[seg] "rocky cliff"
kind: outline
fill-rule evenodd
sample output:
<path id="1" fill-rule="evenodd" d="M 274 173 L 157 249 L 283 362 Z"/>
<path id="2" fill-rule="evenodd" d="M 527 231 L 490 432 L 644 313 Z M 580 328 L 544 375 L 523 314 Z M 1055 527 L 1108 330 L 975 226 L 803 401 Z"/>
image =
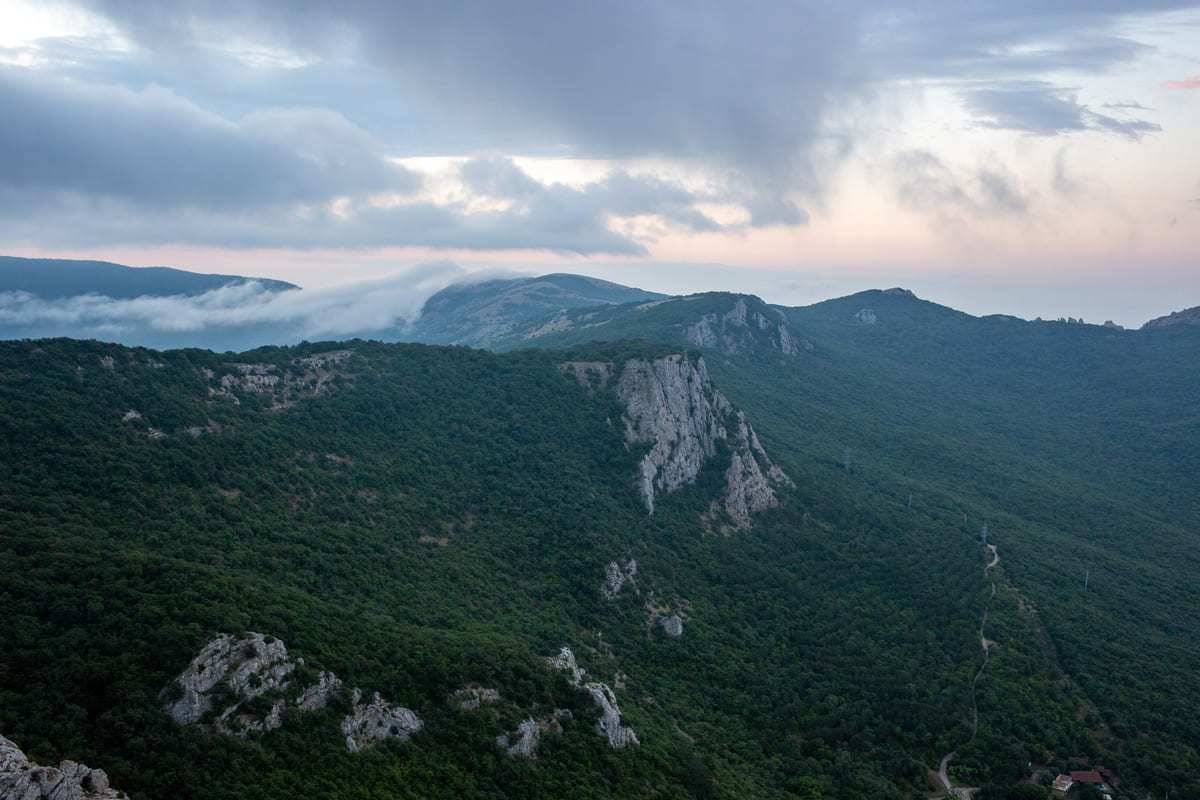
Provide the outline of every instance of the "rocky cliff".
<path id="1" fill-rule="evenodd" d="M 731 462 L 725 473 L 725 487 L 721 497 L 714 500 L 713 513 L 726 512 L 736 528 L 749 528 L 751 515 L 778 503 L 774 487 L 792 484 L 784 472 L 770 460 L 747 421 L 711 384 L 703 359 L 693 362 L 685 355 L 673 355 L 650 361 L 635 359 L 626 363 L 615 385 L 615 394 L 626 410 L 622 417 L 626 445 L 650 443 L 650 449 L 639 462 L 637 483 L 647 509 L 653 514 L 656 498 L 694 482 L 705 464 L 717 455 L 720 442 L 731 451 Z M 576 377 L 596 372 L 576 369 Z"/>
<path id="2" fill-rule="evenodd" d="M 0 735 L 0 800 L 128 800 L 126 795 L 110 788 L 107 774 L 102 769 L 91 769 L 84 765 L 69 760 L 61 762 L 58 768 L 44 767 L 31 763 L 24 753 L 11 741 Z"/>

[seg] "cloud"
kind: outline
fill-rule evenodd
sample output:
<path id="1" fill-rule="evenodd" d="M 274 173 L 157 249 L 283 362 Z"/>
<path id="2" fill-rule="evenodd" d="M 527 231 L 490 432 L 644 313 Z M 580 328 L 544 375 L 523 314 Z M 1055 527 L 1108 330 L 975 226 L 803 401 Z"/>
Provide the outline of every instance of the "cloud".
<path id="1" fill-rule="evenodd" d="M 1196 6 L 1189 0 L 1106 0 L 1102 4 L 1085 0 L 1060 0 L 1051 4 L 1036 0 L 1011 0 L 1007 2 L 948 3 L 929 0 L 897 6 L 893 3 L 872 3 L 868 7 L 864 54 L 871 64 L 871 73 L 959 80 L 991 80 L 1023 78 L 1032 74 L 1064 71 L 1094 73 L 1110 71 L 1147 53 L 1151 48 L 1129 36 L 1123 24 L 1128 17 Z"/>
<path id="2" fill-rule="evenodd" d="M 646 255 L 646 245 L 612 228 L 614 218 L 655 217 L 675 229 L 694 232 L 720 230 L 718 224 L 695 207 L 709 196 L 697 195 L 666 179 L 614 170 L 602 179 L 578 186 L 539 183 L 506 157 L 487 156 L 466 160 L 457 169 L 457 176 L 469 192 L 496 202 L 481 207 L 462 199 L 396 198 L 380 203 L 374 194 L 341 197 L 327 203 L 263 202 L 249 214 L 244 206 L 158 204 L 141 197 L 97 197 L 82 191 L 40 190 L 0 185 L 0 205 L 10 226 L 9 241 L 16 232 L 33 241 L 48 236 L 69 247 L 87 247 L 106 243 L 159 244 L 183 242 L 253 248 L 287 248 L 417 246 L 479 250 L 535 249 L 578 254 Z"/>
<path id="3" fill-rule="evenodd" d="M 1070 131 L 1101 130 L 1113 132 L 1135 140 L 1146 133 L 1161 131 L 1161 127 L 1153 123 L 1137 120 L 1124 121 L 1096 112 L 1077 102 L 1073 90 L 1055 86 L 1041 81 L 1010 81 L 970 89 L 965 92 L 965 104 L 970 111 L 983 119 L 981 124 L 988 128 L 1014 130 L 1030 134 L 1047 136 Z"/>
<path id="4" fill-rule="evenodd" d="M 1136 139 L 1159 129 L 1150 122 L 1081 104 L 1073 90 L 1036 80 L 1047 71 L 1083 76 L 1122 69 L 1149 51 L 1124 23 L 1131 16 L 1190 6 L 1181 0 L 945 2 L 739 3 L 722 0 L 613 0 L 603 3 L 518 0 L 296 2 L 188 0 L 79 0 L 107 22 L 119 49 L 82 38 L 42 40 L 19 54 L 41 64 L 38 71 L 0 67 L 0 106 L 7 111 L 0 146 L 24 156 L 0 162 L 0 243 L 46 245 L 193 243 L 230 247 L 371 247 L 387 245 L 645 255 L 648 230 L 692 233 L 805 223 L 859 139 L 881 121 L 881 99 L 929 83 L 952 87 L 984 127 L 1043 136 L 1095 131 Z M 609 173 L 585 186 L 540 182 L 517 167 L 512 156 L 610 161 Z M 418 172 L 394 161 L 418 155 L 467 160 L 457 170 L 458 196 L 435 196 Z M 975 174 L 966 184 L 981 203 L 1003 204 L 1003 179 L 989 202 L 986 177 Z M 750 222 L 739 225 L 703 213 L 709 205 L 743 208 Z M 692 175 L 686 186 L 661 176 Z"/>
<path id="5" fill-rule="evenodd" d="M 143 297 L 132 299 L 115 299 L 93 294 L 47 301 L 24 292 L 0 293 L 0 332 L 6 337 L 66 336 L 101 339 L 155 347 L 205 346 L 221 349 L 332 338 L 377 337 L 400 338 L 406 321 L 415 317 L 430 294 L 463 277 L 466 271 L 451 261 L 438 261 L 419 265 L 387 278 L 321 289 L 270 291 L 257 282 L 229 285 L 197 296 Z"/>
<path id="6" fill-rule="evenodd" d="M 1007 216 L 1023 217 L 1031 212 L 1032 198 L 1018 186 L 1015 178 L 994 167 L 967 170 L 955 169 L 934 154 L 926 151 L 908 151 L 895 156 L 890 166 L 896 182 L 898 200 L 908 209 L 932 215 L 944 226 L 955 227 L 967 220 L 978 221 Z"/>
<path id="7" fill-rule="evenodd" d="M 0 186 L 21 192 L 74 194 L 160 208 L 243 209 L 327 201 L 343 194 L 387 191 L 409 193 L 420 187 L 420 176 L 384 160 L 381 145 L 334 111 L 310 108 L 262 109 L 234 121 L 205 110 L 163 88 L 152 86 L 137 92 L 118 86 L 77 84 L 11 68 L 0 70 L 0 105 L 6 109 L 5 124 L 0 127 L 0 150 L 22 156 L 0 160 Z"/>
<path id="8" fill-rule="evenodd" d="M 1191 89 L 1200 88 L 1200 75 L 1195 75 L 1179 80 L 1171 80 L 1165 81 L 1162 85 L 1168 88 L 1185 89 Z"/>

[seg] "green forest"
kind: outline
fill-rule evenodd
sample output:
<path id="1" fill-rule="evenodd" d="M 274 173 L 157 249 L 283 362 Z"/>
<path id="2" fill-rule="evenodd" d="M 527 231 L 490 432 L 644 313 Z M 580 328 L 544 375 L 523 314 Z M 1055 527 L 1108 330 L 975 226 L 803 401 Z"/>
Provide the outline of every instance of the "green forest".
<path id="1" fill-rule="evenodd" d="M 113 785 L 136 798 L 332 797 L 924 797 L 938 792 L 938 761 L 953 750 L 949 777 L 985 797 L 1040 796 L 1074 756 L 1105 765 L 1120 777 L 1117 797 L 1200 797 L 1200 589 L 1195 582 L 1200 428 L 1200 335 L 1181 328 L 1139 332 L 964 315 L 902 295 L 871 293 L 802 309 L 775 309 L 742 297 L 777 328 L 747 326 L 741 338 L 697 346 L 684 334 L 701 314 L 723 315 L 739 297 L 718 294 L 613 316 L 607 325 L 535 340 L 538 348 L 487 350 L 357 341 L 227 353 L 152 350 L 68 339 L 0 342 L 0 731 L 42 765 L 69 759 L 107 770 Z M 733 456 L 720 449 L 691 484 L 661 497 L 650 515 L 634 484 L 640 452 L 622 439 L 622 406 L 610 388 L 592 392 L 558 368 L 565 361 L 625 362 L 683 352 L 706 369 L 794 484 L 745 531 L 715 531 L 705 517 Z M 415 711 L 425 726 L 410 739 L 347 753 L 336 705 L 244 739 L 172 722 L 158 696 L 214 635 L 249 631 L 275 636 L 307 664 Z M 616 750 L 594 729 L 598 708 L 545 660 L 566 645 L 616 696 L 640 743 Z M 537 758 L 509 756 L 496 741 L 537 709 L 569 709 L 560 733 L 544 735 Z M 637 581 L 609 601 L 599 593 L 608 563 L 637 560 Z M 501 704 L 464 710 L 454 694 L 467 685 L 498 690 Z M 677 638 L 650 624 L 652 607 L 687 617 Z M 805 345 L 787 353 L 771 345 L 779 325 Z M 865 326 L 853 315 L 868 302 L 879 321 Z"/>

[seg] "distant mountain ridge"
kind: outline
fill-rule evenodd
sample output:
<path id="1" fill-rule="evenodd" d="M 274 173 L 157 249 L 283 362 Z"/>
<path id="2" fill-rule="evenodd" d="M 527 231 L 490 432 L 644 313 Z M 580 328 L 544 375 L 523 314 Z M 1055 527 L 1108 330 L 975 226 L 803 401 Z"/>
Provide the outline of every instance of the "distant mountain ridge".
<path id="1" fill-rule="evenodd" d="M 575 308 L 593 307 L 661 299 L 668 296 L 584 276 L 568 274 L 552 274 L 533 278 L 499 279 L 475 283 L 454 284 L 436 293 L 427 300 L 419 317 L 410 328 L 407 338 L 431 344 L 457 344 L 489 348 L 507 338 L 522 324 L 547 314 Z"/>
<path id="2" fill-rule="evenodd" d="M 1176 325 L 1200 325 L 1200 306 L 1196 306 L 1172 313 L 1168 315 L 1148 321 L 1142 326 L 1142 330 L 1149 329 L 1168 327 Z"/>
<path id="3" fill-rule="evenodd" d="M 103 261 L 28 258 L 0 256 L 0 292 L 21 291 L 49 300 L 92 294 L 101 295 L 116 299 L 130 299 L 143 296 L 198 295 L 231 284 L 243 284 L 255 280 L 271 291 L 293 290 L 301 288 L 285 281 L 229 275 L 204 274 L 166 267 L 137 268 Z"/>

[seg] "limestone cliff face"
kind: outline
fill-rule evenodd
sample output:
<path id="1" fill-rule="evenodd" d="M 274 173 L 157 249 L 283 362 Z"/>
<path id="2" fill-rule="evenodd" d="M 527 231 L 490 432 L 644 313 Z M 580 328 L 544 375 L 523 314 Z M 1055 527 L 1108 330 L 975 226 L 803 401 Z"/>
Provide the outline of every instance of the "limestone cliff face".
<path id="1" fill-rule="evenodd" d="M 107 775 L 102 769 L 91 769 L 84 765 L 69 760 L 61 762 L 58 768 L 44 767 L 31 763 L 22 751 L 11 741 L 0 735 L 0 798 L 18 800 L 128 800 L 127 795 L 110 788 Z"/>
<path id="2" fill-rule="evenodd" d="M 714 512 L 726 511 L 737 528 L 749 528 L 751 515 L 777 504 L 775 486 L 792 484 L 789 478 L 770 460 L 741 411 L 735 411 L 726 398 L 712 386 L 703 359 L 693 362 L 684 355 L 673 355 L 651 361 L 629 360 L 615 385 L 616 396 L 625 407 L 624 428 L 626 445 L 648 443 L 652 446 L 638 465 L 638 486 L 648 510 L 653 514 L 656 498 L 694 482 L 706 462 L 715 456 L 721 441 L 732 451 L 731 463 L 725 474 L 725 491 L 715 502 Z"/>
<path id="3" fill-rule="evenodd" d="M 321 671 L 309 685 L 301 685 L 292 678 L 304 659 L 291 659 L 282 640 L 251 632 L 239 637 L 224 633 L 210 641 L 171 686 L 164 689 L 160 695 L 164 708 L 177 724 L 198 724 L 212 711 L 212 726 L 220 732 L 246 737 L 251 731 L 266 732 L 281 727 L 284 713 L 304 713 L 323 708 L 343 687 L 342 681 L 331 672 Z M 371 703 L 361 703 L 362 691 L 356 688 L 353 692 L 352 709 L 342 722 L 348 749 L 354 752 L 378 740 L 394 737 L 407 741 L 412 734 L 423 727 L 421 720 L 409 709 L 393 706 L 375 694 Z M 260 696 L 270 700 L 268 710 L 248 713 L 243 708 Z"/>
<path id="4" fill-rule="evenodd" d="M 694 366 L 684 355 L 674 355 L 652 361 L 632 360 L 625 365 L 614 391 L 626 410 L 623 417 L 626 444 L 651 443 L 651 448 L 639 464 L 639 488 L 648 510 L 653 512 L 657 494 L 675 490 L 693 482 L 705 462 L 716 454 L 717 442 L 727 438 L 728 434 L 722 422 L 733 411 L 728 401 L 711 387 L 703 360 Z"/>

